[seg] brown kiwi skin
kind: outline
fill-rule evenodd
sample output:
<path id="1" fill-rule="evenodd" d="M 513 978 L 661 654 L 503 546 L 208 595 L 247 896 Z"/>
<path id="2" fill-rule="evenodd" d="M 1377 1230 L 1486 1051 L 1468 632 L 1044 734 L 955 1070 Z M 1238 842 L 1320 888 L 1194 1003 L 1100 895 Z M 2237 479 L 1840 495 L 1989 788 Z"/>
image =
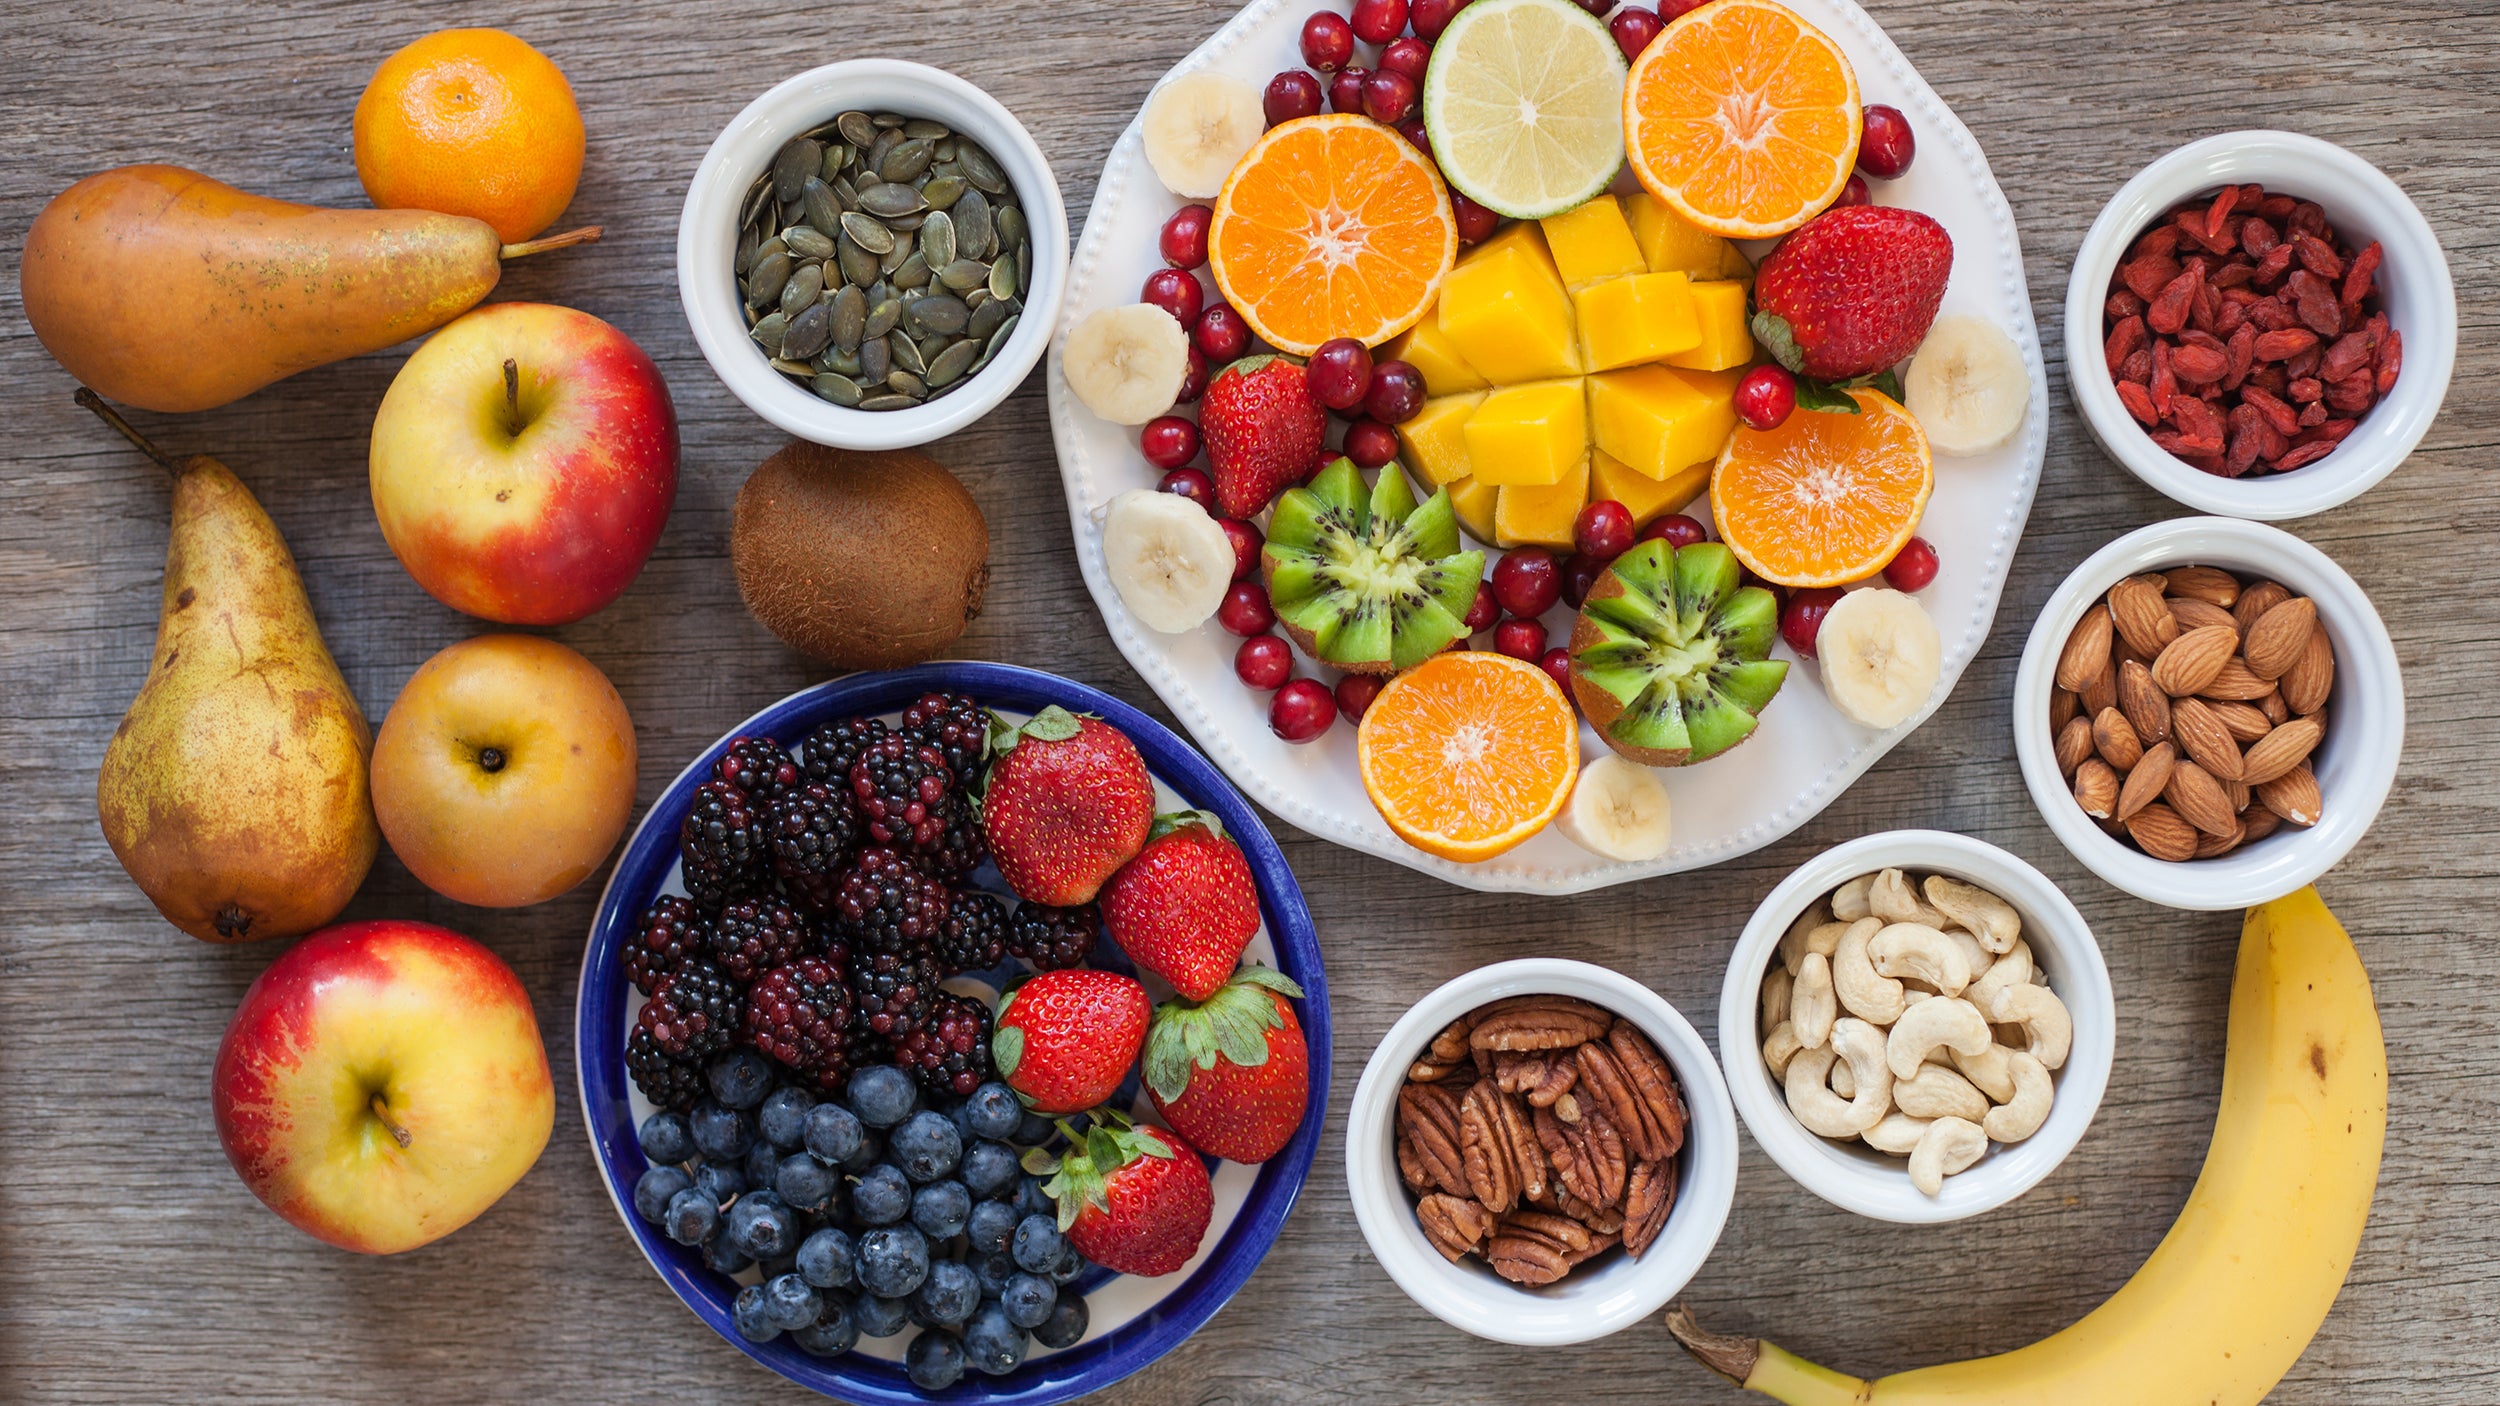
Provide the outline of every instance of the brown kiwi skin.
<path id="1" fill-rule="evenodd" d="M 1581 651 L 1601 641 L 1600 631 L 1586 614 L 1585 608 L 1576 616 L 1568 647 L 1572 660 L 1572 694 L 1586 718 L 1613 752 L 1635 763 L 1655 767 L 1679 767 L 1689 764 L 1692 749 L 1664 749 L 1637 747 L 1617 740 L 1610 731 L 1626 707 L 1606 690 L 1588 681 L 1577 660 Z M 1612 600 L 1628 593 L 1621 579 L 1611 571 L 1603 573 L 1587 594 L 1586 601 Z"/>
<path id="2" fill-rule="evenodd" d="M 740 595 L 753 615 L 792 648 L 841 669 L 891 667 L 928 660 L 951 646 L 980 612 L 989 577 L 989 532 L 979 506 L 952 473 L 932 459 L 910 451 L 853 452 L 795 440 L 765 460 L 744 484 L 733 507 L 731 556 Z"/>

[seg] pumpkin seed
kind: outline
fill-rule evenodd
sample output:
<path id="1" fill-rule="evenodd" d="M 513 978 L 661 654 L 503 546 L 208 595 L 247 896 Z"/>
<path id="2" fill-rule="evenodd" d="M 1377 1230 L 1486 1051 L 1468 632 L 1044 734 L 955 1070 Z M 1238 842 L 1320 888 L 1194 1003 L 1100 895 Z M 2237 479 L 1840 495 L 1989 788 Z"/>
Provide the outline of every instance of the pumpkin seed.
<path id="1" fill-rule="evenodd" d="M 923 222 L 918 233 L 919 251 L 929 268 L 944 268 L 955 261 L 957 240 L 954 222 L 948 214 L 942 211 L 933 213 Z"/>
<path id="2" fill-rule="evenodd" d="M 860 357 L 856 351 L 845 351 L 838 347 L 830 346 L 813 360 L 816 369 L 821 372 L 831 372 L 848 376 L 858 373 Z"/>
<path id="3" fill-rule="evenodd" d="M 836 121 L 836 126 L 844 141 L 855 147 L 865 148 L 876 139 L 877 129 L 868 113 L 854 110 L 841 113 Z"/>
<path id="4" fill-rule="evenodd" d="M 770 358 L 781 355 L 783 336 L 789 320 L 785 314 L 776 311 L 758 320 L 750 329 L 750 334 Z"/>
<path id="5" fill-rule="evenodd" d="M 901 127 L 907 119 L 899 114 L 886 112 L 872 115 L 871 121 L 878 129 L 892 129 Z"/>
<path id="6" fill-rule="evenodd" d="M 990 195 L 1004 195 L 1009 187 L 1003 172 L 988 153 L 977 145 L 966 145 L 959 150 L 957 157 L 969 182 Z"/>
<path id="7" fill-rule="evenodd" d="M 760 241 L 754 231 L 750 229 L 742 232 L 733 263 L 734 272 L 741 277 L 749 273 L 760 251 Z"/>
<path id="8" fill-rule="evenodd" d="M 740 221 L 742 225 L 753 224 L 765 208 L 772 186 L 770 173 L 758 179 L 743 201 L 741 207 Z"/>
<path id="9" fill-rule="evenodd" d="M 882 183 L 864 186 L 858 192 L 858 207 L 868 214 L 882 218 L 890 218 L 919 213 L 927 207 L 921 193 L 906 184 Z"/>
<path id="10" fill-rule="evenodd" d="M 802 360 L 816 356 L 829 342 L 833 331 L 830 308 L 821 303 L 811 303 L 791 318 L 783 337 L 782 356 L 787 359 Z"/>
<path id="11" fill-rule="evenodd" d="M 886 385 L 895 392 L 925 399 L 929 386 L 918 377 L 907 371 L 897 369 L 889 373 Z"/>
<path id="12" fill-rule="evenodd" d="M 990 279 L 992 270 L 979 262 L 967 259 L 958 259 L 938 272 L 939 282 L 959 293 L 982 285 Z"/>
<path id="13" fill-rule="evenodd" d="M 1019 262 L 1013 253 L 1001 255 L 988 271 L 988 289 L 994 297 L 1002 299 L 1017 295 Z"/>
<path id="14" fill-rule="evenodd" d="M 830 304 L 832 329 L 831 340 L 834 345 L 847 351 L 856 352 L 864 337 L 867 314 L 866 297 L 858 287 L 846 284 L 835 293 Z"/>
<path id="15" fill-rule="evenodd" d="M 812 382 L 813 375 L 817 374 L 809 363 L 782 358 L 773 360 L 770 364 L 778 372 L 803 382 Z"/>
<path id="16" fill-rule="evenodd" d="M 866 252 L 881 256 L 891 251 L 895 246 L 893 235 L 879 222 L 865 213 L 849 212 L 840 217 L 843 234 L 853 243 Z"/>
<path id="17" fill-rule="evenodd" d="M 810 388 L 820 397 L 834 404 L 846 407 L 858 407 L 863 401 L 863 391 L 857 382 L 847 376 L 835 373 L 822 373 L 813 378 Z"/>
<path id="18" fill-rule="evenodd" d="M 1028 239 L 1019 241 L 1014 256 L 1016 275 L 1016 295 L 1020 298 L 1028 295 L 1031 281 L 1031 256 L 1030 243 Z"/>
<path id="19" fill-rule="evenodd" d="M 816 300 L 824 285 L 823 264 L 811 262 L 800 265 L 785 285 L 778 300 L 780 310 L 795 319 L 798 313 Z"/>
<path id="20" fill-rule="evenodd" d="M 889 342 L 883 336 L 864 342 L 860 350 L 858 379 L 863 386 L 881 384 L 890 372 L 892 362 Z"/>
<path id="21" fill-rule="evenodd" d="M 880 170 L 888 154 L 906 140 L 897 128 L 880 131 L 876 141 L 870 145 L 862 163 L 870 170 Z"/>
<path id="22" fill-rule="evenodd" d="M 891 281 L 895 288 L 910 291 L 921 289 L 929 283 L 931 277 L 928 260 L 920 252 L 914 252 L 893 273 Z"/>
<path id="23" fill-rule="evenodd" d="M 878 173 L 888 182 L 908 182 L 926 172 L 933 160 L 933 143 L 927 140 L 906 139 L 891 147 L 878 162 Z"/>
<path id="24" fill-rule="evenodd" d="M 879 274 L 877 256 L 863 249 L 846 231 L 839 240 L 838 263 L 845 282 L 855 285 L 864 286 L 876 280 Z"/>
<path id="25" fill-rule="evenodd" d="M 953 206 L 969 187 L 959 175 L 934 176 L 919 188 L 923 199 L 932 209 L 945 210 Z"/>
<path id="26" fill-rule="evenodd" d="M 959 257 L 980 260 L 991 257 L 995 232 L 994 214 L 990 202 L 978 190 L 967 192 L 951 212 L 956 228 Z"/>
<path id="27" fill-rule="evenodd" d="M 997 209 L 995 221 L 997 238 L 1002 246 L 1013 245 L 1021 241 L 1027 232 L 1024 214 L 1018 205 L 1006 204 Z"/>
<path id="28" fill-rule="evenodd" d="M 820 261 L 833 256 L 836 247 L 833 237 L 808 225 L 799 225 L 783 232 L 781 238 L 786 248 L 799 259 Z"/>
<path id="29" fill-rule="evenodd" d="M 943 389 L 961 378 L 981 349 L 981 344 L 968 337 L 952 343 L 938 356 L 930 361 L 927 382 L 931 388 Z"/>
<path id="30" fill-rule="evenodd" d="M 963 333 L 969 323 L 969 311 L 959 299 L 940 294 L 922 297 L 905 304 L 904 325 L 921 335 L 952 336 Z"/>
<path id="31" fill-rule="evenodd" d="M 774 304 L 794 269 L 794 261 L 787 251 L 778 251 L 760 256 L 749 276 L 747 301 L 751 307 L 761 308 Z"/>
<path id="32" fill-rule="evenodd" d="M 925 360 L 913 339 L 899 328 L 885 339 L 894 366 L 918 373 L 926 370 Z"/>
<path id="33" fill-rule="evenodd" d="M 887 411 L 913 408 L 922 402 L 910 396 L 892 393 L 888 393 L 864 398 L 857 408 L 872 411 Z"/>
<path id="34" fill-rule="evenodd" d="M 811 176 L 805 183 L 801 201 L 807 225 L 828 236 L 838 231 L 838 221 L 843 210 L 839 199 L 823 179 Z"/>
<path id="35" fill-rule="evenodd" d="M 852 149 L 845 143 L 836 141 L 826 144 L 820 167 L 820 177 L 830 184 L 846 169 L 853 155 Z"/>
<path id="36" fill-rule="evenodd" d="M 799 200 L 804 181 L 820 169 L 823 153 L 822 145 L 810 137 L 799 137 L 785 144 L 776 155 L 772 168 L 773 186 L 776 197 L 785 202 Z"/>
<path id="37" fill-rule="evenodd" d="M 1008 308 L 1004 300 L 989 298 L 973 309 L 967 327 L 967 334 L 974 339 L 985 340 L 1008 315 Z"/>
<path id="38" fill-rule="evenodd" d="M 893 247 L 880 257 L 880 274 L 890 278 L 906 262 L 917 255 L 909 241 L 896 241 Z"/>
<path id="39" fill-rule="evenodd" d="M 863 341 L 880 340 L 893 330 L 900 320 L 902 304 L 900 299 L 889 295 L 873 303 L 869 309 L 863 333 Z"/>
<path id="40" fill-rule="evenodd" d="M 909 119 L 904 122 L 901 129 L 907 138 L 935 141 L 951 138 L 951 129 L 940 123 L 929 119 Z"/>
<path id="41" fill-rule="evenodd" d="M 993 355 L 1011 338 L 1020 322 L 1020 314 L 1009 316 L 991 336 L 988 343 L 989 352 Z"/>

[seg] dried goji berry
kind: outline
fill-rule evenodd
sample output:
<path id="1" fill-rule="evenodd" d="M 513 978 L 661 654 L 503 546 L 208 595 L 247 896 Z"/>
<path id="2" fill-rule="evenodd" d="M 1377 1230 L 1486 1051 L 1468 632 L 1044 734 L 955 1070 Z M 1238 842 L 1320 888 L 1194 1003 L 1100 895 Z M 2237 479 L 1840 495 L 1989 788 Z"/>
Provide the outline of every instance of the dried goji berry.
<path id="1" fill-rule="evenodd" d="M 2259 459 L 2262 442 L 2259 433 L 2261 422 L 2254 408 L 2244 404 L 2232 410 L 2229 419 L 2224 465 L 2224 476 L 2236 478 L 2245 475 Z"/>
<path id="2" fill-rule="evenodd" d="M 2351 414 L 2358 414 L 2367 410 L 2374 404 L 2376 396 L 2374 376 L 2365 371 L 2342 380 L 2328 381 L 2325 401 L 2333 409 Z"/>
<path id="3" fill-rule="evenodd" d="M 2226 232 L 2226 224 L 2232 212 L 2239 204 L 2241 192 L 2237 186 L 2225 186 L 2216 195 L 2206 215 L 2206 232 L 2209 240 L 2221 240 Z"/>
<path id="4" fill-rule="evenodd" d="M 2118 379 L 2131 381 L 2141 385 L 2148 383 L 2153 371 L 2153 354 L 2149 347 L 2143 347 L 2130 354 L 2114 374 Z"/>
<path id="5" fill-rule="evenodd" d="M 2148 339 L 2146 322 L 2143 318 L 2131 316 L 2121 320 L 2111 330 L 2105 343 L 2105 359 L 2107 366 L 2114 371 L 2135 351 L 2143 346 Z"/>
<path id="6" fill-rule="evenodd" d="M 2117 277 L 2127 291 L 2146 303 L 2155 298 L 2168 283 L 2179 276 L 2180 266 L 2177 260 L 2165 254 L 2140 256 L 2120 266 Z"/>
<path id="7" fill-rule="evenodd" d="M 2275 472 L 2282 472 L 2301 467 L 2323 458 L 2336 447 L 2333 443 L 2315 442 L 2308 444 L 2295 446 L 2274 461 Z"/>
<path id="8" fill-rule="evenodd" d="M 2141 424 L 2148 426 L 2158 423 L 2159 417 L 2154 411 L 2149 394 L 2143 385 L 2133 381 L 2119 381 L 2114 385 L 2120 401 L 2132 418 Z"/>
<path id="9" fill-rule="evenodd" d="M 2280 243 L 2259 260 L 2254 275 L 2254 282 L 2259 286 L 2268 286 L 2281 279 L 2290 268 L 2294 257 L 2293 247 L 2288 243 Z"/>
<path id="10" fill-rule="evenodd" d="M 2245 253 L 2253 259 L 2261 259 L 2280 242 L 2280 236 L 2272 225 L 2262 218 L 2252 217 L 2243 221 L 2240 230 L 2240 244 Z"/>
<path id="11" fill-rule="evenodd" d="M 2382 339 L 2377 350 L 2374 381 L 2377 393 L 2382 396 L 2390 394 L 2396 384 L 2401 368 L 2401 333 L 2391 328 Z"/>
<path id="12" fill-rule="evenodd" d="M 2294 234 L 2292 241 L 2299 261 L 2309 271 L 2326 280 L 2333 281 L 2341 279 L 2345 272 L 2344 262 L 2327 242 L 2313 234 L 2300 232 Z"/>
<path id="13" fill-rule="evenodd" d="M 2280 223 L 2293 214 L 2299 203 L 2291 196 L 2279 194 L 2272 194 L 2263 198 L 2256 206 L 2257 212 L 2268 220 Z"/>
<path id="14" fill-rule="evenodd" d="M 2152 331 L 2166 335 L 2174 335 L 2187 325 L 2200 279 L 2195 271 L 2186 269 L 2164 286 L 2150 303 L 2145 317 L 2146 323 Z"/>
<path id="15" fill-rule="evenodd" d="M 2243 386 L 2240 392 L 2243 404 L 2254 408 L 2276 431 L 2287 436 L 2296 433 L 2299 427 L 2298 414 L 2291 406 L 2263 387 L 2252 383 Z"/>
<path id="16" fill-rule="evenodd" d="M 2305 429 L 2322 423 L 2328 418 L 2329 412 L 2323 401 L 2314 399 L 2304 406 L 2298 420 L 2299 425 Z"/>
<path id="17" fill-rule="evenodd" d="M 2285 328 L 2261 332 L 2253 341 L 2253 351 L 2257 360 L 2271 362 L 2283 361 L 2317 346 L 2318 336 L 2304 328 Z"/>
<path id="18" fill-rule="evenodd" d="M 2219 381 L 2230 372 L 2230 360 L 2226 353 L 2201 346 L 2183 344 L 2171 354 L 2170 363 L 2174 373 L 2181 382 L 2202 385 Z"/>
<path id="19" fill-rule="evenodd" d="M 2216 291 L 2238 289 L 2252 281 L 2254 276 L 2254 265 L 2244 262 L 2232 262 L 2215 271 L 2208 281 Z"/>
<path id="20" fill-rule="evenodd" d="M 2104 311 L 2105 320 L 2116 321 L 2139 315 L 2144 311 L 2145 301 L 2124 287 L 2112 292 L 2105 302 Z"/>
<path id="21" fill-rule="evenodd" d="M 2341 381 L 2370 366 L 2371 352 L 2367 330 L 2345 334 L 2329 346 L 2321 361 L 2318 373 L 2321 379 L 2331 382 Z"/>
<path id="22" fill-rule="evenodd" d="M 2177 381 L 2170 362 L 2171 349 L 2168 343 L 2156 341 L 2152 348 L 2152 371 L 2147 383 L 2149 393 L 2157 412 L 2165 417 L 2169 416 L 2171 403 L 2177 393 Z"/>

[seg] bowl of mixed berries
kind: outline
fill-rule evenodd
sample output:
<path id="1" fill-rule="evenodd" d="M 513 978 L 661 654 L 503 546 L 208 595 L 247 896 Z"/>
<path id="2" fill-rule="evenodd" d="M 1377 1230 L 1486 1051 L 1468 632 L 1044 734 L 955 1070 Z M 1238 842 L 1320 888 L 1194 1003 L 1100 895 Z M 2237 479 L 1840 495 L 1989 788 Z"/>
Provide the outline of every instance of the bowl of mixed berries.
<path id="1" fill-rule="evenodd" d="M 1279 850 L 1246 803 L 1206 760 L 1158 723 L 1108 695 L 1048 674 L 1003 665 L 950 663 L 842 678 L 782 699 L 696 758 L 645 815 L 602 898 L 581 976 L 576 1039 L 586 1123 L 605 1181 L 630 1232 L 665 1282 L 722 1337 L 792 1381 L 846 1401 L 1073 1400 L 1130 1374 L 1184 1340 L 1246 1281 L 1292 1208 L 1315 1150 L 1326 1100 L 1328 1020 L 1324 972 L 1306 907 Z"/>

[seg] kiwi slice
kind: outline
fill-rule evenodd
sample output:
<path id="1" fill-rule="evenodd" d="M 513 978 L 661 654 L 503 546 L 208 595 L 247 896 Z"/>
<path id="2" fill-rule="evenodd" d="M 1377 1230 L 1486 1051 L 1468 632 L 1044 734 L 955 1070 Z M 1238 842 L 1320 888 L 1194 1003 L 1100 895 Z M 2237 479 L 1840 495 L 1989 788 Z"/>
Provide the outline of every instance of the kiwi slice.
<path id="1" fill-rule="evenodd" d="M 1484 565 L 1481 551 L 1461 551 L 1456 514 L 1443 490 L 1418 504 L 1408 480 L 1395 463 L 1384 466 L 1368 490 L 1355 463 L 1342 456 L 1323 468 L 1308 486 L 1286 490 L 1273 509 L 1260 564 L 1273 609 L 1292 640 L 1315 658 L 1349 672 L 1384 675 L 1408 668 L 1436 654 L 1466 633 L 1463 619 L 1473 603 Z"/>
<path id="2" fill-rule="evenodd" d="M 1759 714 L 1783 684 L 1789 665 L 1766 658 L 1777 631 L 1777 603 L 1768 590 L 1741 585 L 1740 567 L 1727 546 L 1709 541 L 1677 550 L 1662 540 L 1649 540 L 1618 557 L 1591 588 L 1577 617 L 1569 645 L 1573 693 L 1591 724 L 1617 753 L 1646 766 L 1677 766 L 1706 760 L 1733 748 L 1754 732 Z"/>

